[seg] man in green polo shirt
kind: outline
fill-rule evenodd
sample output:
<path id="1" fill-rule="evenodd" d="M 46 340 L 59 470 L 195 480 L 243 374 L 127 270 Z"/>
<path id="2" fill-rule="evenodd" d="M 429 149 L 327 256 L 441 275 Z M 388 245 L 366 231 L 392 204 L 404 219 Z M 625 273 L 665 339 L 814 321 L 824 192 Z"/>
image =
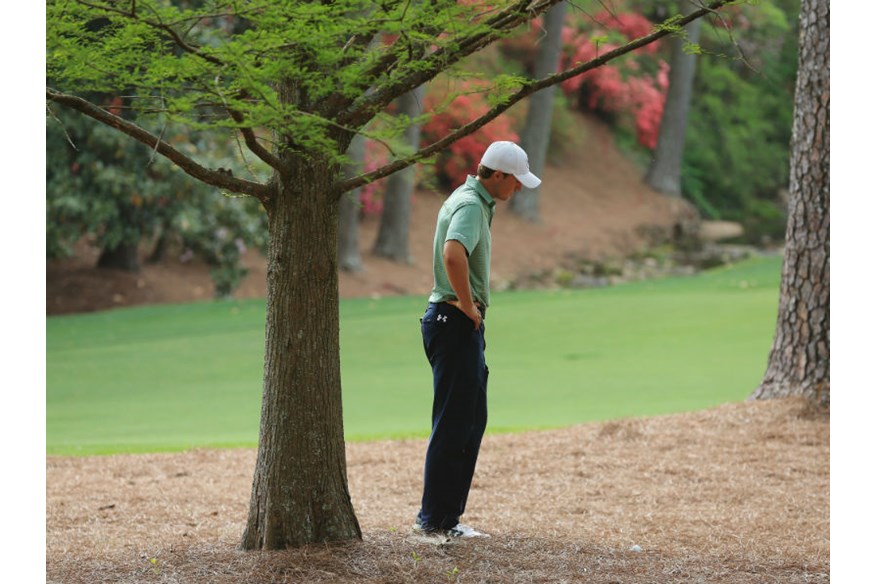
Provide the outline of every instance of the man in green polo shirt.
<path id="1" fill-rule="evenodd" d="M 497 201 L 507 201 L 524 186 L 535 189 L 542 181 L 529 171 L 528 158 L 524 150 L 512 142 L 500 141 L 490 145 L 482 157 L 476 176 L 469 176 L 464 184 L 454 191 L 439 211 L 435 233 L 433 263 L 434 283 L 427 310 L 421 320 L 424 348 L 433 372 L 432 430 L 426 455 L 422 503 L 414 527 L 414 532 L 441 537 L 489 537 L 458 521 L 465 508 L 487 419 L 487 388 L 488 370 L 484 357 L 485 344 L 483 319 L 490 302 L 491 221 Z"/>

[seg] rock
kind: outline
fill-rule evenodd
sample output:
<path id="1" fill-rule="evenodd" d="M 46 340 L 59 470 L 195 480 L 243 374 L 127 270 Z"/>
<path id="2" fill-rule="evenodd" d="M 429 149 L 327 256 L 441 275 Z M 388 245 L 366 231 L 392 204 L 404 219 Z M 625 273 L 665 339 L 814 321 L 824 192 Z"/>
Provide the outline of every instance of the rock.
<path id="1" fill-rule="evenodd" d="M 742 236 L 744 232 L 742 225 L 736 222 L 724 221 L 702 221 L 699 225 L 698 237 L 705 242 L 716 242 Z"/>
<path id="2" fill-rule="evenodd" d="M 704 246 L 701 250 L 686 254 L 680 263 L 685 264 L 692 264 L 700 269 L 707 269 L 718 266 L 738 262 L 757 254 L 757 250 L 751 246 L 741 245 L 729 245 L 712 243 Z"/>

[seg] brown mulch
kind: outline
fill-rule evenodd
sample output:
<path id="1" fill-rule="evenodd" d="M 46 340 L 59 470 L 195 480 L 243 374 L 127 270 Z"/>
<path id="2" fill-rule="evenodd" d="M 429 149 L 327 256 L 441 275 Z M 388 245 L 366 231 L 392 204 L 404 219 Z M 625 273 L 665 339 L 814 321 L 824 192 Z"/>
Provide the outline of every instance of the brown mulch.
<path id="1" fill-rule="evenodd" d="M 465 521 L 493 534 L 490 539 L 436 546 L 414 541 L 408 531 L 418 507 L 425 440 L 350 443 L 347 451 L 351 494 L 363 531 L 363 541 L 275 552 L 242 552 L 236 548 L 245 523 L 255 456 L 254 450 L 198 450 L 185 453 L 46 459 L 46 565 L 48 582 L 101 583 L 367 582 L 372 583 L 431 582 L 549 582 L 646 583 L 654 582 L 827 583 L 830 577 L 829 489 L 830 481 L 830 419 L 796 399 L 728 404 L 702 412 L 584 425 L 561 430 L 486 436 Z"/>

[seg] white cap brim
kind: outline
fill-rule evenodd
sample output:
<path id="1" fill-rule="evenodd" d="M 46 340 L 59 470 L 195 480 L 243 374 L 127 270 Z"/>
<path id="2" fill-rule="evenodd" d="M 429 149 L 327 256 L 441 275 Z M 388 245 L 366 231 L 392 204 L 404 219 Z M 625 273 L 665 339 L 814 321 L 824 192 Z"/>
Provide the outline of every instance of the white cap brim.
<path id="1" fill-rule="evenodd" d="M 535 175 L 531 172 L 521 175 L 514 175 L 524 186 L 530 189 L 535 189 L 540 185 L 542 181 Z"/>

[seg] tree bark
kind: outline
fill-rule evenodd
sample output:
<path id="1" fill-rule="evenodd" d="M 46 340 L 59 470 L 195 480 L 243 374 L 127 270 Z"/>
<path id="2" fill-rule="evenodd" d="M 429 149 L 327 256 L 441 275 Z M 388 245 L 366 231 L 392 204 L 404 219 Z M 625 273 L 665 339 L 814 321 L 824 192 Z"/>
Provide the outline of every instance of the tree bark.
<path id="1" fill-rule="evenodd" d="M 411 166 L 390 176 L 387 183 L 383 210 L 377 239 L 373 250 L 374 254 L 401 263 L 410 263 L 411 259 L 409 248 L 409 228 L 411 209 L 411 198 L 414 191 L 416 180 L 415 168 Z M 398 115 L 403 115 L 411 119 L 418 117 L 422 111 L 425 87 L 421 86 L 416 89 L 397 98 L 396 102 Z M 404 134 L 405 142 L 413 152 L 419 149 L 421 129 L 420 124 L 410 124 Z"/>
<path id="2" fill-rule="evenodd" d="M 159 235 L 147 260 L 147 264 L 157 264 L 162 262 L 166 256 L 168 245 L 168 240 L 167 231 L 163 226 Z"/>
<path id="3" fill-rule="evenodd" d="M 139 272 L 140 267 L 138 243 L 121 243 L 116 246 L 103 248 L 99 257 L 97 264 L 97 268 L 114 269 L 132 272 Z"/>
<path id="4" fill-rule="evenodd" d="M 278 191 L 267 206 L 269 218 L 268 282 L 264 373 L 260 436 L 248 519 L 241 545 L 242 549 L 281 549 L 316 542 L 361 539 L 361 531 L 352 507 L 347 482 L 340 379 L 337 238 L 340 199 L 329 189 L 340 169 L 314 161 L 314 155 L 282 179 Z"/>
<path id="5" fill-rule="evenodd" d="M 696 67 L 696 55 L 684 53 L 685 42 L 699 43 L 701 20 L 697 19 L 685 27 L 686 39 L 676 36 L 671 39 L 671 51 L 668 93 L 664 106 L 657 143 L 651 163 L 645 179 L 645 183 L 659 192 L 678 197 L 682 195 L 681 174 L 686 131 Z M 682 1 L 686 13 L 692 12 L 693 6 Z"/>
<path id="6" fill-rule="evenodd" d="M 359 218 L 361 206 L 359 199 L 362 188 L 357 188 L 342 195 L 340 202 L 338 238 L 338 256 L 340 269 L 350 272 L 357 272 L 362 270 L 363 266 L 359 246 Z M 365 156 L 365 138 L 356 134 L 346 152 L 350 162 L 343 168 L 344 176 L 348 178 L 355 176 L 361 173 Z"/>
<path id="7" fill-rule="evenodd" d="M 830 265 L 829 174 L 830 54 L 829 0 L 803 0 L 800 15 L 800 46 L 791 147 L 789 212 L 776 333 L 763 380 L 750 398 L 763 399 L 801 395 L 829 408 L 830 394 Z"/>
<path id="8" fill-rule="evenodd" d="M 542 175 L 550 142 L 551 124 L 554 97 L 556 86 L 552 85 L 537 92 L 529 98 L 529 107 L 524 128 L 521 134 L 521 147 L 527 152 L 531 171 L 538 176 Z M 562 45 L 562 29 L 566 11 L 567 3 L 562 1 L 545 13 L 544 20 L 545 34 L 536 58 L 534 77 L 539 80 L 557 72 Z M 532 222 L 540 222 L 539 206 L 540 188 L 530 189 L 525 187 L 510 200 L 510 208 L 520 216 Z"/>

